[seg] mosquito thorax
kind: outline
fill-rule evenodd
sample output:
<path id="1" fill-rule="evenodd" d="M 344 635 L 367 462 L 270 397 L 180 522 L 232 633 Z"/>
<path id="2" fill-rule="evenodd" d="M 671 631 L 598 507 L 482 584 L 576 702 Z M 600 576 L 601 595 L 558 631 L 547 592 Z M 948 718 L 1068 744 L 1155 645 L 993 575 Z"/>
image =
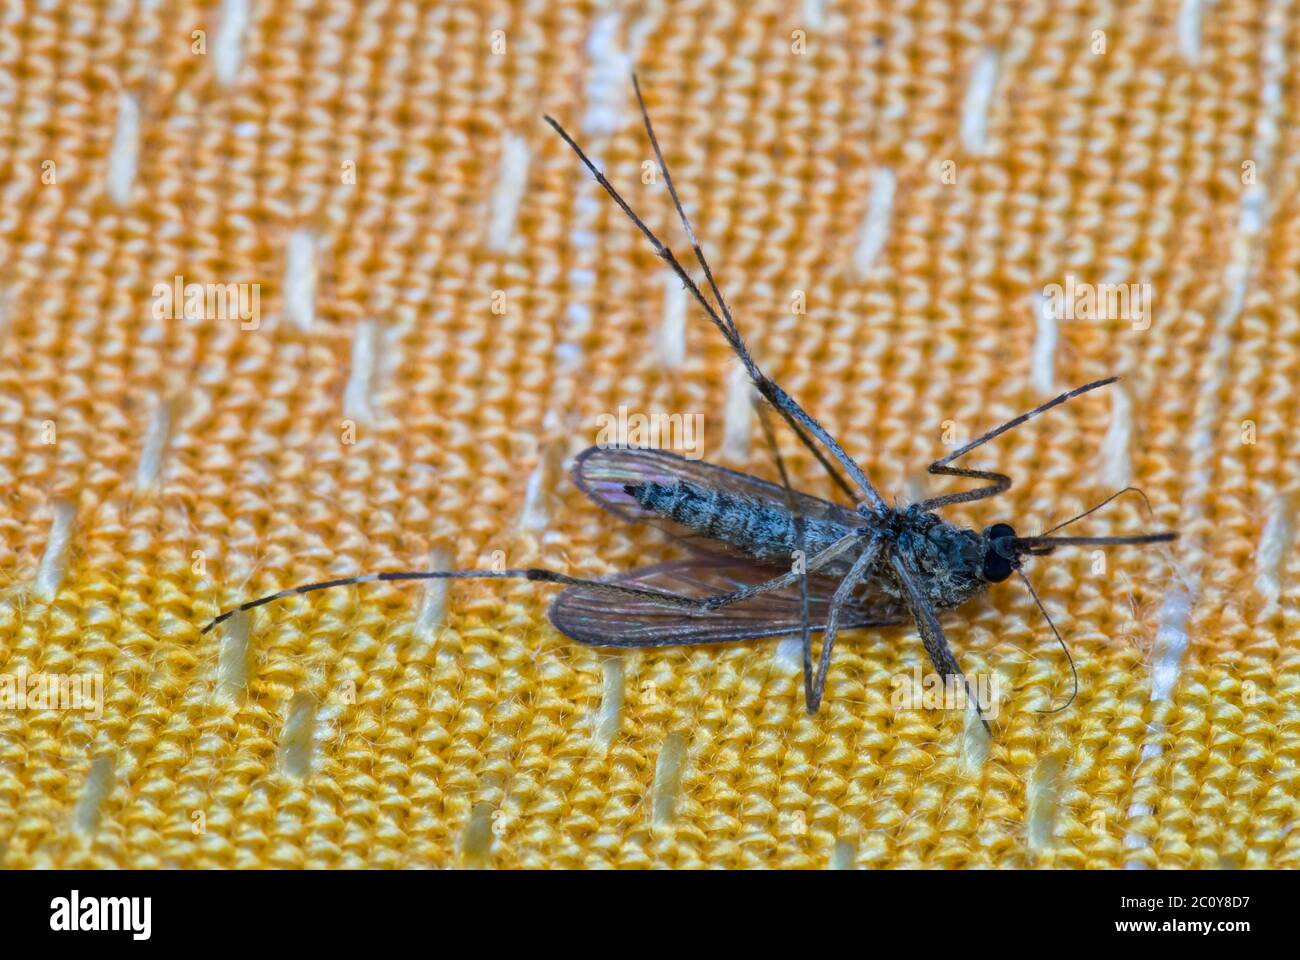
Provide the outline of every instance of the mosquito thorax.
<path id="1" fill-rule="evenodd" d="M 894 535 L 923 534 L 946 523 L 938 514 L 922 510 L 919 504 L 911 504 L 906 507 L 867 512 L 860 507 L 858 511 L 871 520 L 876 529 L 881 532 Z"/>
<path id="2" fill-rule="evenodd" d="M 939 563 L 946 568 L 954 569 L 963 568 L 982 559 L 981 540 L 979 534 L 953 525 L 936 513 L 924 510 L 916 503 L 900 509 L 895 509 L 877 516 L 877 529 L 905 550 L 917 552 L 918 556 L 937 550 Z"/>
<path id="3" fill-rule="evenodd" d="M 982 578 L 991 583 L 1005 581 L 1020 565 L 1020 551 L 1016 546 L 1016 531 L 1007 523 L 997 523 L 990 526 L 983 531 L 984 551 Z"/>

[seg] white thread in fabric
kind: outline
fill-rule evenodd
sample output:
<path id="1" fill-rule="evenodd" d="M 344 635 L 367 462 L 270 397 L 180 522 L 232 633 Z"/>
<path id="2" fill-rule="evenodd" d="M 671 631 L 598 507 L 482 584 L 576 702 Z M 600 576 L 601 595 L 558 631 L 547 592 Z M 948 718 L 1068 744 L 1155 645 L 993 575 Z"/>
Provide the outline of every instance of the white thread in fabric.
<path id="1" fill-rule="evenodd" d="M 1151 701 L 1171 700 L 1181 670 L 1182 660 L 1188 645 L 1187 623 L 1191 608 L 1191 595 L 1183 586 L 1174 586 L 1167 593 L 1160 612 L 1156 639 L 1152 651 L 1152 678 Z M 1163 752 L 1159 737 L 1164 731 L 1163 725 L 1151 724 L 1152 737 L 1144 745 L 1140 754 L 1143 760 L 1156 760 Z M 1124 844 L 1127 849 L 1144 849 L 1147 845 L 1146 837 L 1130 831 L 1126 836 Z M 1131 805 L 1128 814 L 1130 820 L 1141 819 L 1151 815 L 1150 804 L 1136 803 Z M 1151 786 L 1154 781 L 1150 775 L 1143 775 L 1134 782 L 1134 792 L 1139 792 Z M 1124 865 L 1128 868 L 1143 868 L 1141 861 L 1129 861 Z"/>
<path id="2" fill-rule="evenodd" d="M 688 292 L 676 274 L 670 271 L 664 271 L 664 293 L 663 316 L 658 345 L 659 363 L 667 370 L 679 370 L 684 363 L 686 347 L 686 326 L 688 306 Z"/>
<path id="3" fill-rule="evenodd" d="M 848 870 L 853 868 L 856 851 L 854 846 L 849 840 L 837 839 L 827 864 L 828 869 L 835 870 Z"/>
<path id="4" fill-rule="evenodd" d="M 285 772 L 300 779 L 305 777 L 310 773 L 315 745 L 316 699 L 306 692 L 300 692 L 291 700 L 280 740 L 280 754 L 281 764 Z"/>
<path id="5" fill-rule="evenodd" d="M 652 825 L 657 826 L 667 826 L 673 822 L 687 756 L 687 744 L 682 734 L 674 732 L 667 736 L 658 755 L 651 792 L 652 804 Z"/>
<path id="6" fill-rule="evenodd" d="M 586 44 L 590 65 L 585 86 L 585 107 L 581 126 L 589 141 L 583 146 L 596 168 L 604 168 L 599 155 L 600 144 L 595 142 L 621 129 L 626 117 L 627 78 L 632 68 L 631 60 L 622 49 L 620 41 L 621 13 L 615 9 L 596 18 Z M 593 318 L 591 308 L 584 302 L 594 286 L 594 274 L 590 269 L 575 268 L 569 272 L 569 301 L 565 311 L 566 322 L 563 337 L 556 345 L 555 352 L 563 371 L 577 370 L 581 365 L 583 353 L 580 341 L 591 328 Z M 568 232 L 569 242 L 574 250 L 585 254 L 582 262 L 589 262 L 599 242 L 593 225 L 598 223 L 605 210 L 604 204 L 590 190 L 579 192 L 573 201 L 573 218 Z"/>
<path id="7" fill-rule="evenodd" d="M 1186 589 L 1173 586 L 1166 595 L 1159 617 L 1159 625 L 1152 653 L 1152 680 L 1151 701 L 1172 700 L 1173 691 L 1179 677 L 1183 655 L 1188 645 L 1187 623 L 1191 608 L 1191 599 Z"/>
<path id="8" fill-rule="evenodd" d="M 1055 831 L 1064 767 L 1063 759 L 1058 755 L 1050 755 L 1039 760 L 1032 773 L 1027 788 L 1027 799 L 1029 810 L 1026 838 L 1028 849 L 1034 853 L 1042 853 L 1051 848 Z"/>
<path id="9" fill-rule="evenodd" d="M 291 321 L 304 331 L 310 329 L 314 323 L 317 274 L 316 261 L 316 239 L 310 231 L 301 228 L 291 232 L 286 250 L 284 289 L 283 293 L 285 313 Z"/>
<path id="10" fill-rule="evenodd" d="M 611 745 L 621 729 L 622 712 L 625 696 L 625 683 L 624 662 L 622 656 L 616 654 L 605 657 L 602 666 L 603 674 L 602 699 L 593 726 L 593 741 L 598 751 L 603 754 Z"/>
<path id="11" fill-rule="evenodd" d="M 218 26 L 213 38 L 212 49 L 214 74 L 222 85 L 231 86 L 238 76 L 243 59 L 243 50 L 249 17 L 248 0 L 223 0 Z"/>
<path id="12" fill-rule="evenodd" d="M 473 804 L 462 835 L 462 853 L 465 859 L 473 863 L 480 863 L 490 855 L 494 839 L 493 822 L 494 811 L 491 804 L 484 802 Z"/>
<path id="13" fill-rule="evenodd" d="M 819 30 L 823 28 L 825 23 L 825 0 L 803 0 L 802 9 L 802 16 L 804 24 L 808 30 Z"/>
<path id="14" fill-rule="evenodd" d="M 1036 323 L 1036 333 L 1031 354 L 1029 379 L 1033 388 L 1041 395 L 1048 395 L 1056 393 L 1055 380 L 1055 356 L 1059 336 L 1058 319 L 1051 300 L 1039 291 L 1033 295 L 1034 312 Z"/>
<path id="15" fill-rule="evenodd" d="M 68 554 L 76 512 L 75 506 L 68 501 L 58 500 L 53 505 L 53 518 L 45 549 L 36 574 L 33 591 L 37 599 L 48 602 L 54 599 L 65 575 L 68 562 Z"/>
<path id="16" fill-rule="evenodd" d="M 1123 843 L 1125 849 L 1134 850 L 1145 849 L 1148 845 L 1147 839 L 1144 835 L 1129 831 L 1125 836 Z M 1157 760 L 1163 751 L 1158 741 L 1152 740 L 1144 745 L 1140 753 L 1140 758 L 1143 762 Z M 1151 815 L 1152 807 L 1145 803 L 1132 803 L 1127 812 L 1129 821 L 1142 819 Z M 1147 775 L 1136 778 L 1133 787 L 1135 791 L 1143 790 L 1151 786 L 1153 780 L 1151 776 Z M 1147 869 L 1146 864 L 1135 859 L 1124 862 L 1125 869 Z M 1150 725 L 1150 733 L 1158 735 L 1164 732 L 1160 725 Z"/>
<path id="17" fill-rule="evenodd" d="M 557 495 L 557 483 L 562 481 L 565 474 L 563 467 L 563 446 L 556 442 L 539 444 L 539 460 L 535 469 L 530 473 L 525 490 L 524 501 L 519 520 L 520 529 L 533 532 L 544 532 L 550 523 L 551 511 Z"/>
<path id="18" fill-rule="evenodd" d="M 549 512 L 545 504 L 549 497 L 549 492 L 546 488 L 546 468 L 544 463 L 539 463 L 530 474 L 526 485 L 524 501 L 519 524 L 522 530 L 540 531 L 545 529 L 549 521 Z"/>
<path id="19" fill-rule="evenodd" d="M 250 612 L 241 612 L 230 619 L 223 628 L 220 647 L 215 692 L 219 698 L 238 704 L 243 702 L 247 690 L 252 618 Z"/>
<path id="20" fill-rule="evenodd" d="M 1201 46 L 1203 0 L 1182 0 L 1177 19 L 1177 33 L 1180 52 L 1187 62 L 1195 63 L 1199 57 Z"/>
<path id="21" fill-rule="evenodd" d="M 1270 182 L 1265 174 L 1273 168 L 1284 110 L 1282 84 L 1287 74 L 1287 53 L 1286 42 L 1291 5 L 1289 0 L 1270 0 L 1264 20 L 1260 50 L 1261 71 L 1260 84 L 1260 109 L 1257 114 L 1253 152 L 1258 165 L 1256 186 Z"/>
<path id="22" fill-rule="evenodd" d="M 450 587 L 450 581 L 446 579 L 433 579 L 425 582 L 423 589 L 423 597 L 415 625 L 416 632 L 426 639 L 431 638 L 437 629 L 445 623 L 447 599 Z M 430 553 L 428 571 L 445 572 L 452 569 L 452 557 L 445 549 L 435 548 Z"/>
<path id="23" fill-rule="evenodd" d="M 169 442 L 172 426 L 172 412 L 171 405 L 165 398 L 156 398 L 150 420 L 144 436 L 141 455 L 137 468 L 136 484 L 137 489 L 144 490 L 156 486 L 160 477 L 163 459 Z"/>
<path id="24" fill-rule="evenodd" d="M 983 52 L 973 65 L 962 110 L 960 132 L 963 148 L 973 154 L 981 154 L 985 149 L 987 138 L 988 110 L 996 88 L 998 69 L 998 56 L 992 50 Z"/>
<path id="25" fill-rule="evenodd" d="M 1099 455 L 1101 463 L 1099 478 L 1102 486 L 1117 490 L 1130 486 L 1132 479 L 1131 440 L 1132 428 L 1132 403 L 1128 392 L 1122 382 L 1108 386 L 1111 402 L 1111 417 L 1100 446 Z"/>
<path id="26" fill-rule="evenodd" d="M 516 134 L 508 133 L 503 136 L 501 157 L 496 184 L 491 198 L 490 213 L 486 243 L 489 250 L 496 252 L 506 251 L 518 245 L 515 241 L 518 210 L 526 189 L 529 160 L 529 151 L 526 141 Z"/>
<path id="27" fill-rule="evenodd" d="M 139 148 L 139 107 L 135 97 L 125 91 L 120 94 L 114 135 L 107 161 L 106 183 L 109 196 L 117 206 L 127 206 L 132 190 L 136 178 Z"/>
<path id="28" fill-rule="evenodd" d="M 803 642 L 801 636 L 793 636 L 780 639 L 774 650 L 773 657 L 774 665 L 784 673 L 802 673 L 803 657 Z"/>
<path id="29" fill-rule="evenodd" d="M 98 756 L 92 760 L 89 773 L 73 812 L 73 822 L 75 830 L 86 835 L 93 835 L 97 830 L 101 820 L 104 802 L 113 790 L 115 779 L 113 758 L 108 756 Z"/>
<path id="30" fill-rule="evenodd" d="M 878 259 L 888 240 L 892 220 L 897 178 L 891 168 L 878 168 L 874 176 L 866 213 L 859 232 L 859 238 L 852 259 L 854 271 L 860 276 L 867 275 Z"/>
<path id="31" fill-rule="evenodd" d="M 594 22 L 585 48 L 591 64 L 586 87 L 586 108 L 582 127 L 587 134 L 598 136 L 612 134 L 621 129 L 628 116 L 626 105 L 630 92 L 628 78 L 635 68 L 632 59 L 621 45 L 620 34 L 622 24 L 621 13 L 616 10 L 598 16 Z"/>
<path id="32" fill-rule="evenodd" d="M 963 771 L 969 776 L 975 775 L 988 759 L 991 743 L 990 734 L 985 728 L 973 703 L 967 703 L 961 740 L 961 754 Z"/>
<path id="33" fill-rule="evenodd" d="M 371 396 L 378 344 L 378 329 L 372 320 L 361 320 L 355 327 L 352 341 L 351 364 L 343 398 L 343 416 L 361 423 L 373 421 L 374 411 Z"/>
<path id="34" fill-rule="evenodd" d="M 1256 589 L 1264 597 L 1275 604 L 1280 599 L 1282 586 L 1284 560 L 1289 554 L 1294 535 L 1294 519 L 1291 499 L 1284 495 L 1273 498 L 1256 555 Z"/>
<path id="35" fill-rule="evenodd" d="M 724 406 L 724 434 L 720 459 L 742 465 L 748 460 L 753 426 L 753 400 L 755 393 L 748 373 L 738 361 L 733 361 L 728 368 Z"/>

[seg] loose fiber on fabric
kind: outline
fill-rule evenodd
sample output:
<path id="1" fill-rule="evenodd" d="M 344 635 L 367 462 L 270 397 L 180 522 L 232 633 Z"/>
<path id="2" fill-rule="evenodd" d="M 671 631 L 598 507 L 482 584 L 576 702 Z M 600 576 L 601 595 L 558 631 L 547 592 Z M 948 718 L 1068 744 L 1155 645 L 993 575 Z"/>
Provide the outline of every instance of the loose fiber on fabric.
<path id="1" fill-rule="evenodd" d="M 256 2 L 8 5 L 0 19 L 0 676 L 101 676 L 103 712 L 27 706 L 0 710 L 0 865 L 7 867 L 1265 867 L 1300 863 L 1299 457 L 1300 383 L 1300 13 L 1286 2 L 938 2 Z M 929 666 L 913 629 L 854 631 L 840 638 L 821 713 L 805 715 L 797 659 L 779 642 L 614 653 L 567 642 L 544 619 L 550 588 L 526 583 L 384 584 L 293 597 L 199 633 L 221 609 L 294 584 L 373 571 L 509 564 L 597 576 L 668 556 L 662 537 L 614 523 L 568 484 L 565 466 L 617 409 L 703 414 L 705 458 L 774 477 L 726 346 L 540 116 L 561 121 L 679 254 L 689 252 L 635 111 L 633 67 L 711 264 L 761 365 L 839 438 L 891 500 L 946 489 L 923 470 L 950 449 L 1066 388 L 1117 373 L 1123 379 L 1000 438 L 968 459 L 1016 478 L 1006 496 L 950 511 L 960 523 L 1046 530 L 1129 483 L 1144 489 L 1155 516 L 1130 495 L 1071 529 L 1094 534 L 1180 529 L 1172 546 L 1061 551 L 1028 569 L 1077 660 L 1081 692 L 1069 709 L 1070 670 L 1031 598 L 1013 579 L 943 622 L 963 668 L 1003 684 L 992 740 L 962 712 L 897 710 L 894 682 Z M 1066 283 L 1150 285 L 1147 318 L 1058 317 L 1044 291 Z M 258 317 L 158 316 L 159 287 L 183 283 L 257 285 Z M 781 444 L 800 488 L 831 494 L 813 459 L 785 434 Z"/>

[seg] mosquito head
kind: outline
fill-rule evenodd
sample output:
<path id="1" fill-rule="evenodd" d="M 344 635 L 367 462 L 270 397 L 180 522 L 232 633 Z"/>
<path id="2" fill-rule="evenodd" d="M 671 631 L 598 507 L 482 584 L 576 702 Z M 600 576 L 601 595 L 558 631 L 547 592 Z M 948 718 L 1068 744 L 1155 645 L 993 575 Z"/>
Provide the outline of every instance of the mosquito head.
<path id="1" fill-rule="evenodd" d="M 1008 523 L 997 523 L 985 529 L 983 534 L 984 550 L 982 576 L 985 581 L 995 583 L 1006 580 L 1014 570 L 1020 568 L 1020 557 L 1025 551 L 1020 545 L 1015 531 Z"/>

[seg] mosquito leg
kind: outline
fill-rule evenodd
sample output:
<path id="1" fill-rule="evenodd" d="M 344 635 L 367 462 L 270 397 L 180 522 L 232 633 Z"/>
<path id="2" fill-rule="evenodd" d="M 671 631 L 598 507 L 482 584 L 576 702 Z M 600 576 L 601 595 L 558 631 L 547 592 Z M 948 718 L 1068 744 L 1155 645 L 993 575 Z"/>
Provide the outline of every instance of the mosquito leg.
<path id="1" fill-rule="evenodd" d="M 641 120 L 645 122 L 646 136 L 654 150 L 655 159 L 672 200 L 672 206 L 677 208 L 677 216 L 695 255 L 695 261 L 705 274 L 705 278 L 723 316 L 737 341 L 741 340 L 740 331 L 723 294 L 705 257 L 705 253 L 699 245 L 699 238 L 695 237 L 695 231 L 677 193 L 677 188 L 672 181 L 672 174 L 668 172 L 668 161 L 663 159 L 663 152 L 659 147 L 659 138 L 654 135 L 654 125 L 650 121 L 650 112 L 646 108 L 646 102 L 641 93 L 641 84 L 636 74 L 632 74 L 632 87 L 637 95 L 637 107 L 641 107 Z M 772 400 L 764 386 L 768 384 L 775 385 L 759 372 L 762 382 L 754 381 L 762 394 L 768 399 L 794 431 L 804 446 L 811 451 L 831 479 L 856 503 L 858 498 L 853 489 L 822 451 L 818 449 L 796 419 Z"/>
<path id="2" fill-rule="evenodd" d="M 697 599 L 644 588 L 638 588 L 609 582 L 577 578 L 538 568 L 518 568 L 502 570 L 422 571 L 406 571 L 369 574 L 301 585 L 257 598 L 222 613 L 207 624 L 201 632 L 206 633 L 235 615 L 285 598 L 343 586 L 383 582 L 447 579 L 521 579 L 575 586 L 599 587 L 613 594 L 634 596 L 670 606 L 694 608 L 701 602 Z"/>
<path id="3" fill-rule="evenodd" d="M 543 115 L 545 119 L 575 153 L 598 183 L 647 239 L 657 253 L 670 267 L 705 311 L 711 322 L 718 328 L 746 369 L 759 392 L 774 405 L 785 419 L 797 421 L 838 460 L 858 487 L 861 494 L 873 510 L 884 513 L 888 507 L 855 461 L 850 457 L 818 422 L 813 418 L 778 385 L 763 374 L 753 359 L 735 327 L 721 316 L 668 247 L 662 243 L 558 122 L 548 115 Z"/>
<path id="4" fill-rule="evenodd" d="M 707 598 L 689 597 L 658 590 L 630 586 L 611 581 L 578 578 L 540 568 L 516 568 L 503 570 L 405 571 L 369 574 L 301 585 L 255 599 L 224 612 L 208 623 L 201 632 L 206 633 L 236 614 L 290 597 L 337 587 L 370 583 L 446 579 L 519 579 L 598 589 L 611 595 L 630 596 L 667 606 L 694 611 L 711 610 L 789 585 L 797 580 L 801 574 L 791 572 L 753 586 Z M 807 568 L 814 571 L 849 550 L 860 537 L 854 533 L 839 539 L 808 560 Z"/>
<path id="5" fill-rule="evenodd" d="M 633 74 L 632 79 L 634 90 L 644 125 L 659 167 L 664 176 L 666 185 L 679 217 L 682 226 L 691 244 L 696 259 L 704 272 L 710 288 L 732 333 L 739 337 L 738 330 L 718 286 L 713 277 L 691 223 L 685 212 L 665 161 L 651 122 L 639 84 L 638 78 Z"/>
<path id="6" fill-rule="evenodd" d="M 821 450 L 813 441 L 797 421 L 789 417 L 783 417 L 797 436 L 804 447 L 810 451 L 831 479 L 850 500 L 857 501 L 857 494 Z"/>
<path id="7" fill-rule="evenodd" d="M 966 690 L 968 700 L 974 704 L 981 723 L 991 736 L 991 731 L 978 701 L 974 696 L 967 681 L 946 640 L 945 636 L 928 600 L 923 597 L 916 583 L 917 573 L 908 558 L 896 551 L 891 551 L 890 560 L 899 583 L 902 587 L 930 660 L 940 675 L 946 677 L 955 676 L 961 679 Z"/>
<path id="8" fill-rule="evenodd" d="M 858 533 L 854 532 L 838 540 L 812 556 L 807 558 L 798 571 L 793 570 L 765 582 L 728 593 L 701 599 L 698 604 L 702 610 L 715 610 L 752 597 L 786 587 L 802 580 L 806 583 L 807 574 L 815 572 L 849 551 L 863 539 Z"/>
<path id="9" fill-rule="evenodd" d="M 991 481 L 990 485 L 973 489 L 926 499 L 919 505 L 922 510 L 933 510 L 954 503 L 975 501 L 998 495 L 1011 487 L 1012 483 L 1011 478 L 1006 475 L 994 472 L 932 464 L 929 468 L 931 474 L 954 476 Z"/>
<path id="10" fill-rule="evenodd" d="M 1117 381 L 1119 377 L 1109 377 L 1086 384 L 1066 392 L 988 432 L 941 459 L 930 464 L 928 469 L 931 474 L 963 477 L 990 481 L 990 486 L 929 499 L 922 502 L 920 508 L 927 510 L 958 502 L 971 502 L 1000 494 L 1009 488 L 1012 482 L 1006 475 L 985 471 L 948 467 L 951 462 L 974 449 L 1052 408 L 1082 394 Z"/>
<path id="11" fill-rule="evenodd" d="M 761 583 L 730 592 L 702 598 L 684 596 L 646 588 L 629 587 L 614 581 L 578 579 L 546 570 L 534 569 L 526 571 L 527 579 L 602 590 L 613 594 L 633 596 L 663 605 L 694 611 L 709 612 L 786 587 L 806 577 L 807 572 L 814 572 L 850 550 L 862 537 L 854 533 L 842 538 L 806 560 L 801 572 L 791 571 Z"/>
<path id="12" fill-rule="evenodd" d="M 763 582 L 737 590 L 708 597 L 690 597 L 642 588 L 629 587 L 612 581 L 581 580 L 544 570 L 529 571 L 528 579 L 583 587 L 623 595 L 630 595 L 664 605 L 697 612 L 712 612 L 742 601 L 790 586 L 851 550 L 862 538 L 856 532 L 843 537 L 807 559 L 801 571 L 790 571 Z"/>
<path id="13" fill-rule="evenodd" d="M 863 552 L 855 561 L 849 572 L 840 583 L 833 596 L 824 631 L 818 673 L 807 699 L 807 712 L 812 715 L 817 713 L 823 696 L 832 652 L 837 634 L 840 612 L 851 596 L 853 591 L 867 576 L 879 553 L 881 540 L 877 537 L 872 537 Z"/>
<path id="14" fill-rule="evenodd" d="M 756 401 L 755 405 L 765 440 L 780 473 L 788 508 L 793 519 L 796 548 L 801 561 L 805 559 L 805 546 L 803 518 L 796 508 L 793 491 L 770 421 L 763 406 Z M 812 690 L 811 630 L 809 608 L 809 595 L 808 576 L 805 563 L 801 562 L 800 591 L 801 614 L 800 618 L 802 662 L 805 698 L 806 703 L 811 700 Z"/>

